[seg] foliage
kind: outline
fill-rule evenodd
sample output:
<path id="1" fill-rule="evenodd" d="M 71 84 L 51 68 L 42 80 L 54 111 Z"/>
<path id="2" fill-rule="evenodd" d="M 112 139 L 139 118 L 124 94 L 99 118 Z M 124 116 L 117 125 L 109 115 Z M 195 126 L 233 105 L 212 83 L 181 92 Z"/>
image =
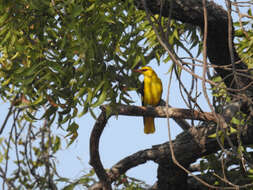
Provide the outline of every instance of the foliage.
<path id="1" fill-rule="evenodd" d="M 7 155 L 11 146 L 20 145 L 17 154 L 27 159 L 17 158 L 17 169 L 9 182 L 19 181 L 20 187 L 29 188 L 48 188 L 46 178 L 43 173 L 48 177 L 54 176 L 56 171 L 54 159 L 50 158 L 61 148 L 61 137 L 50 133 L 55 124 L 67 132 L 66 136 L 69 140 L 69 145 L 75 140 L 78 134 L 78 126 L 75 122 L 75 117 L 84 115 L 89 111 L 95 116 L 91 110 L 105 102 L 110 103 L 131 103 L 126 91 L 122 90 L 123 86 L 136 87 L 136 76 L 131 76 L 131 69 L 138 62 L 140 58 L 147 54 L 148 49 L 140 45 L 143 38 L 140 34 L 143 29 L 140 23 L 144 17 L 144 13 L 136 10 L 132 2 L 103 1 L 59 0 L 54 1 L 48 0 L 43 1 L 33 0 L 29 1 L 23 0 L 21 1 L 3 1 L 0 6 L 0 25 L 1 29 L 0 36 L 0 61 L 1 65 L 0 69 L 1 97 L 4 101 L 10 102 L 15 121 L 11 132 L 15 133 L 16 138 L 10 136 L 9 139 L 4 140 L 8 147 L 2 143 L 5 154 Z M 19 136 L 22 131 L 27 137 Z M 40 184 L 36 181 L 32 178 L 40 179 Z"/>
<path id="2" fill-rule="evenodd" d="M 237 49 L 244 62 L 245 62 L 249 65 L 247 66 L 252 69 L 253 67 L 253 31 L 252 33 L 253 26 L 252 19 L 249 18 L 252 17 L 252 10 L 250 9 L 249 8 L 247 12 L 249 17 L 243 20 L 245 21 L 237 22 L 233 25 L 237 28 L 235 32 L 235 36 L 237 37 L 238 41 L 236 44 Z"/>
<path id="3" fill-rule="evenodd" d="M 252 146 L 244 146 L 240 138 L 241 138 L 241 134 L 244 128 L 247 127 L 250 122 L 250 115 L 246 114 L 240 111 L 234 115 L 229 123 L 227 123 L 230 127 L 226 130 L 220 130 L 215 133 L 210 135 L 209 138 L 216 138 L 220 140 L 221 146 L 225 146 L 225 141 L 232 135 L 236 135 L 238 139 L 238 146 L 232 148 L 227 151 L 219 151 L 218 153 L 207 156 L 203 158 L 200 162 L 201 170 L 206 179 L 210 179 L 213 185 L 222 186 L 227 186 L 226 179 L 238 185 L 251 184 L 252 178 L 252 171 L 251 166 L 245 163 L 252 159 Z M 238 20 L 239 21 L 234 22 L 235 34 L 235 46 L 237 51 L 244 62 L 245 62 L 249 69 L 252 69 L 253 57 L 253 45 L 253 35 L 252 31 L 253 27 L 252 18 L 252 10 L 248 8 L 245 15 Z M 231 102 L 231 98 L 220 76 L 213 75 L 212 81 L 219 85 L 212 86 L 213 105 L 216 113 L 222 113 L 224 110 L 224 106 Z M 233 148 L 237 148 L 234 151 Z M 223 176 L 222 178 L 217 176 Z M 249 187 L 250 190 L 253 187 Z"/>
<path id="4" fill-rule="evenodd" d="M 17 95 L 24 95 L 28 105 L 33 107 L 33 110 L 39 108 L 43 105 L 48 106 L 43 117 L 51 118 L 56 111 L 59 115 L 58 121 L 60 125 L 72 119 L 78 114 L 85 114 L 88 110 L 98 106 L 105 101 L 112 102 L 116 102 L 116 99 L 120 93 L 118 102 L 127 102 L 126 94 L 120 92 L 120 85 L 129 85 L 129 70 L 132 66 L 132 60 L 135 59 L 136 49 L 139 49 L 138 54 L 144 54 L 146 50 L 136 44 L 142 39 L 138 34 L 141 29 L 130 30 L 129 26 L 136 27 L 136 18 L 141 18 L 143 14 L 132 14 L 134 7 L 129 4 L 124 4 L 116 6 L 116 1 L 47 1 L 37 1 L 6 1 L 1 7 L 1 43 L 1 85 L 2 83 L 1 95 L 3 99 L 13 99 Z M 129 6 L 129 14 L 123 11 Z M 83 110 L 77 110 L 77 105 L 81 106 Z M 125 56 L 120 56 L 123 54 L 130 55 L 129 57 Z M 119 84 L 118 78 L 123 79 Z"/>

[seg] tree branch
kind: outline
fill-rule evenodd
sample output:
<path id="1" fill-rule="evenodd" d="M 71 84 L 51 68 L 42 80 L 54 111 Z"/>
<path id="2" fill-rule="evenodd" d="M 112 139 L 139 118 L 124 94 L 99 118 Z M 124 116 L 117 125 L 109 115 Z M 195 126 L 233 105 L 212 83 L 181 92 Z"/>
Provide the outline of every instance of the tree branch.
<path id="1" fill-rule="evenodd" d="M 173 167 L 174 164 L 171 159 L 171 155 L 169 143 L 154 146 L 150 149 L 143 150 L 125 158 L 112 167 L 107 173 L 104 169 L 99 156 L 99 140 L 105 126 L 110 116 L 115 115 L 138 116 L 167 117 L 167 114 L 170 118 L 179 119 L 188 119 L 219 123 L 211 113 L 201 112 L 193 110 L 174 108 L 168 108 L 159 106 L 155 108 L 149 107 L 145 107 L 118 105 L 112 107 L 108 105 L 101 107 L 102 111 L 93 129 L 90 140 L 90 155 L 91 159 L 90 163 L 94 168 L 100 182 L 94 185 L 91 189 L 111 189 L 111 183 L 128 170 L 138 165 L 143 164 L 147 161 L 151 160 L 157 163 L 162 167 L 166 166 L 168 168 Z M 235 89 L 240 88 L 244 88 L 240 92 L 240 94 L 252 95 L 253 89 L 252 82 L 252 78 L 248 77 L 248 73 L 246 64 L 242 62 L 235 50 L 233 42 L 233 28 L 229 33 L 228 28 L 228 14 L 224 9 L 213 2 L 206 2 L 207 20 L 208 27 L 207 32 L 208 33 L 206 41 L 207 49 L 207 55 L 215 70 L 222 78 L 227 87 Z M 215 133 L 215 125 L 208 125 L 204 124 L 197 128 L 193 127 L 179 134 L 173 142 L 173 147 L 175 156 L 182 166 L 188 166 L 199 158 L 216 152 L 221 149 L 215 138 L 208 138 L 209 135 Z M 200 27 L 204 32 L 204 17 L 202 0 L 174 0 L 171 2 L 171 0 L 146 0 L 147 8 L 154 14 L 160 14 L 166 17 L 171 16 L 171 18 Z M 239 111 L 246 104 L 239 101 L 229 105 L 224 109 L 223 118 L 223 123 L 229 123 L 235 113 Z M 253 126 L 245 126 L 241 135 L 242 144 L 246 145 L 253 144 Z M 237 134 L 232 134 L 230 137 L 231 142 L 237 146 Z M 140 1 L 134 0 L 137 8 L 144 10 L 143 4 Z M 223 69 L 226 67 L 233 68 L 237 75 L 233 74 L 230 70 Z M 225 140 L 224 148 L 230 147 Z M 159 180 L 157 184 L 159 190 Z M 238 80 L 234 80 L 236 76 Z M 165 113 L 167 109 L 169 113 Z M 173 6 L 171 9 L 171 3 Z"/>
<path id="2" fill-rule="evenodd" d="M 187 121 L 181 118 L 173 118 L 174 121 L 180 126 L 183 131 L 184 129 L 184 131 L 189 129 L 191 126 Z M 162 98 L 159 104 L 159 106 L 166 106 L 166 103 Z M 170 107 L 172 106 L 168 105 L 169 108 L 172 108 Z"/>
<path id="3" fill-rule="evenodd" d="M 90 163 L 93 167 L 97 175 L 100 180 L 100 185 L 96 184 L 96 188 L 112 189 L 110 185 L 113 179 L 117 179 L 111 173 L 107 174 L 102 164 L 99 154 L 99 140 L 106 124 L 110 116 L 115 115 L 141 116 L 166 117 L 166 107 L 159 106 L 154 108 L 152 107 L 141 107 L 135 106 L 117 105 L 112 107 L 108 105 L 100 106 L 102 111 L 95 124 L 92 131 L 90 139 Z M 168 112 L 169 116 L 173 118 L 201 120 L 216 121 L 213 115 L 209 113 L 203 113 L 193 110 L 182 109 L 176 108 L 168 108 Z M 136 166 L 133 159 L 130 166 L 132 167 Z M 138 159 L 137 165 L 140 164 Z M 148 157 L 145 159 L 143 160 L 148 160 Z M 150 157 L 150 154 L 146 155 Z"/>
<path id="4" fill-rule="evenodd" d="M 234 47 L 234 44 L 232 43 L 233 49 L 229 48 L 228 15 L 226 11 L 220 6 L 211 1 L 206 3 L 207 16 L 208 22 L 207 51 L 207 55 L 211 63 L 216 66 L 228 66 L 232 67 L 230 52 L 232 52 L 233 61 L 238 64 L 234 64 L 235 69 L 237 73 L 236 77 L 238 77 L 238 83 L 235 83 L 234 76 L 231 71 L 220 67 L 215 68 L 216 72 L 222 77 L 227 87 L 230 87 L 234 89 L 239 86 L 241 88 L 245 87 L 249 85 L 246 91 L 252 94 L 253 88 L 251 84 L 252 80 L 249 76 L 250 76 L 249 72 L 241 71 L 243 70 L 247 70 L 247 66 L 241 60 Z M 178 20 L 184 23 L 188 23 L 200 27 L 203 32 L 204 30 L 204 15 L 202 7 L 203 7 L 201 0 L 173 0 L 173 3 L 169 0 L 162 1 L 158 0 L 146 0 L 146 4 L 150 11 L 154 14 L 161 14 L 166 17 L 171 16 L 172 19 Z M 138 9 L 145 10 L 143 5 L 140 1 L 134 0 L 135 3 Z M 232 39 L 234 38 L 232 30 Z M 172 8 L 169 6 L 172 4 Z"/>
<path id="5" fill-rule="evenodd" d="M 99 153 L 99 142 L 101 135 L 110 116 L 115 115 L 139 116 L 145 116 L 160 117 L 167 118 L 166 112 L 168 109 L 168 114 L 170 118 L 185 119 L 190 119 L 206 121 L 210 122 L 215 120 L 214 116 L 210 113 L 205 113 L 199 112 L 195 110 L 182 109 L 178 108 L 171 108 L 165 109 L 167 108 L 163 106 L 153 107 L 141 107 L 137 106 L 117 105 L 112 106 L 108 105 L 105 105 L 100 107 L 102 111 L 95 124 L 92 131 L 90 139 L 90 165 L 92 165 L 100 181 L 100 184 L 96 184 L 92 189 L 105 189 L 103 190 L 111 189 L 111 183 L 113 179 L 116 179 L 112 173 L 106 173 L 101 161 Z M 134 159 L 130 164 L 135 164 Z M 132 168 L 137 165 L 131 165 Z M 137 164 L 139 166 L 139 160 Z"/>
<path id="6" fill-rule="evenodd" d="M 185 109 L 181 108 L 168 108 L 167 110 L 165 106 L 149 107 L 138 106 L 120 105 L 112 106 L 108 105 L 104 105 L 100 107 L 105 110 L 110 110 L 109 112 L 111 111 L 110 115 L 115 115 L 136 116 L 141 116 L 141 117 L 145 116 L 149 116 L 161 118 L 165 118 L 167 117 L 166 112 L 168 109 L 168 114 L 169 118 L 184 119 L 190 119 L 194 120 L 207 121 L 212 122 L 210 121 L 216 122 L 216 120 L 212 113 L 206 112 L 200 112 L 196 110 Z"/>
<path id="7" fill-rule="evenodd" d="M 188 165 L 194 162 L 199 158 L 217 152 L 220 148 L 215 138 L 209 138 L 208 135 L 215 133 L 215 126 L 210 126 L 203 125 L 197 128 L 193 128 L 178 135 L 173 142 L 174 151 L 177 159 L 182 165 Z M 171 158 L 171 154 L 169 146 L 169 142 L 158 145 L 152 146 L 152 148 L 139 151 L 123 159 L 113 166 L 108 173 L 110 177 L 111 182 L 115 181 L 118 177 L 126 172 L 130 169 L 151 160 L 161 165 L 171 166 L 173 163 Z M 242 137 L 242 141 L 244 145 L 248 145 L 253 144 L 253 126 L 248 126 L 244 131 Z M 237 139 L 236 135 L 231 135 L 230 137 L 233 143 L 237 145 Z M 225 142 L 224 146 L 227 148 L 228 144 Z"/>
<path id="8" fill-rule="evenodd" d="M 107 174 L 102 164 L 99 154 L 99 141 L 104 128 L 110 116 L 108 116 L 107 117 L 106 112 L 103 108 L 102 111 L 95 124 L 92 131 L 90 139 L 90 165 L 93 166 L 94 169 L 100 181 L 101 185 L 99 185 L 100 188 L 104 190 L 111 190 L 111 183 L 110 179 Z"/>
<path id="9" fill-rule="evenodd" d="M 90 163 L 93 167 L 100 181 L 91 188 L 93 190 L 95 189 L 110 188 L 110 184 L 117 179 L 120 175 L 125 173 L 128 170 L 141 164 L 143 164 L 150 160 L 154 161 L 160 165 L 173 167 L 174 164 L 171 159 L 171 154 L 169 146 L 169 142 L 160 145 L 156 145 L 149 149 L 142 150 L 121 160 L 110 169 L 110 171 L 106 172 L 101 162 L 99 154 L 99 140 L 105 126 L 110 116 L 115 115 L 140 116 L 166 117 L 166 107 L 159 106 L 154 108 L 152 107 L 142 107 L 134 106 L 118 105 L 111 107 L 108 104 L 100 107 L 102 111 L 93 128 L 90 139 Z M 173 142 L 174 152 L 177 159 L 183 166 L 188 166 L 199 158 L 216 152 L 221 149 L 215 138 L 209 138 L 208 136 L 215 133 L 216 129 L 216 125 L 212 124 L 209 125 L 203 124 L 201 126 L 192 128 L 179 134 Z M 202 113 L 185 109 L 173 108 L 169 108 L 169 116 L 173 118 L 179 118 L 209 121 L 215 121 L 213 115 L 209 113 Z M 253 126 L 249 125 L 243 130 L 241 139 L 243 144 L 246 145 L 253 144 Z M 227 107 L 223 117 L 232 119 L 231 114 L 238 109 L 234 109 L 238 104 L 233 104 Z M 238 144 L 236 134 L 235 133 L 229 137 L 234 144 Z M 227 142 L 225 140 L 224 148 L 229 147 Z"/>

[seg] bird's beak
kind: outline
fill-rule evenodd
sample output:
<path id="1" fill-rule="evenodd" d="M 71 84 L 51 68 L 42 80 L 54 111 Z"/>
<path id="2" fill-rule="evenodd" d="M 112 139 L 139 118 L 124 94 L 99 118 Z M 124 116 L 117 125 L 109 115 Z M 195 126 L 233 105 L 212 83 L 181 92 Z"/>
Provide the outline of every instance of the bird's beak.
<path id="1" fill-rule="evenodd" d="M 142 73 L 142 70 L 138 69 L 134 69 L 133 72 Z"/>

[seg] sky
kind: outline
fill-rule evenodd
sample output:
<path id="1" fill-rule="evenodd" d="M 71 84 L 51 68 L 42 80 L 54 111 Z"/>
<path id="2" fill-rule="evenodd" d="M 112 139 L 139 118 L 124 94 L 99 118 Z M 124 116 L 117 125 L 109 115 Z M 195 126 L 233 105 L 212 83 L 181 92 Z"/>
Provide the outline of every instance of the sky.
<path id="1" fill-rule="evenodd" d="M 154 145 L 161 144 L 168 141 L 168 136 L 167 119 L 159 118 L 155 118 L 156 131 L 154 134 L 148 135 L 144 134 L 143 129 L 143 118 L 141 117 L 117 116 L 119 117 L 111 117 L 104 131 L 100 140 L 100 154 L 101 160 L 105 168 L 109 168 L 125 157 L 144 149 L 150 148 Z M 90 168 L 88 163 L 89 159 L 89 139 L 93 126 L 95 122 L 93 118 L 89 116 L 84 116 L 78 121 L 79 125 L 79 136 L 76 142 L 67 150 L 62 150 L 57 154 L 58 156 L 60 167 L 60 173 L 64 173 L 69 176 L 76 176 L 80 175 L 80 168 L 86 170 Z M 156 182 L 157 168 L 157 164 L 150 161 L 144 164 L 129 170 L 126 174 L 131 177 L 134 177 L 142 180 L 151 185 Z M 163 93 L 162 97 L 165 101 L 166 97 L 169 77 L 167 73 L 170 67 L 170 64 L 162 64 L 159 66 L 154 62 L 148 64 L 155 70 L 162 81 L 163 85 Z M 172 107 L 181 108 L 185 108 L 183 101 L 180 97 L 176 82 L 171 86 L 170 104 Z M 170 118 L 172 137 L 174 139 L 182 130 Z M 133 91 L 130 96 L 136 101 L 136 105 L 141 105 L 140 97 Z M 78 167 L 73 167 L 73 164 L 69 165 L 69 163 L 74 163 Z M 203 97 L 202 98 L 201 102 L 204 102 Z"/>
<path id="2" fill-rule="evenodd" d="M 155 118 L 156 131 L 154 134 L 148 135 L 144 134 L 143 119 L 142 117 L 117 116 L 119 117 L 111 117 L 107 124 L 100 140 L 100 154 L 101 160 L 105 168 L 108 169 L 125 157 L 144 149 L 150 148 L 154 145 L 161 144 L 168 141 L 168 136 L 167 119 L 159 118 Z M 89 164 L 89 140 L 92 129 L 96 121 L 88 114 L 76 119 L 76 121 L 79 125 L 78 136 L 76 141 L 68 148 L 66 148 L 66 143 L 63 141 L 64 147 L 63 145 L 56 155 L 56 162 L 58 165 L 58 172 L 62 177 L 77 178 L 81 176 L 85 173 L 88 173 L 91 168 Z M 157 168 L 157 164 L 151 161 L 130 170 L 126 173 L 129 176 L 145 181 L 147 184 L 151 185 L 156 182 Z M 167 89 L 169 78 L 168 71 L 172 63 L 161 63 L 160 67 L 156 62 L 152 62 L 148 65 L 153 68 L 161 79 L 163 86 L 163 93 L 162 97 L 165 101 L 167 93 Z M 183 102 L 179 95 L 177 84 L 174 80 L 171 89 L 170 101 L 169 103 L 172 107 L 183 108 L 185 107 Z M 170 118 L 172 137 L 174 139 L 182 130 Z M 141 105 L 141 99 L 136 92 L 130 92 L 131 98 L 137 102 L 133 105 Z M 0 102 L 0 110 L 8 110 L 8 104 L 6 103 Z M 7 125 L 4 132 L 6 136 L 12 124 L 11 120 Z M 64 132 L 60 129 L 53 132 L 64 137 Z M 2 112 L 2 116 L 0 118 L 0 123 L 2 123 L 7 113 Z M 186 81 L 190 81 L 185 73 L 184 78 Z M 101 112 L 98 108 L 96 111 L 97 115 Z M 142 75 L 139 79 L 143 80 Z M 12 164 L 9 168 L 13 168 Z"/>
<path id="3" fill-rule="evenodd" d="M 168 141 L 168 134 L 167 119 L 159 118 L 155 118 L 156 131 L 154 134 L 148 135 L 144 134 L 143 129 L 143 121 L 142 117 L 134 117 L 121 116 L 117 117 L 112 117 L 105 128 L 100 140 L 100 154 L 101 160 L 105 168 L 109 168 L 125 157 L 144 149 L 150 148 L 154 145 L 163 143 Z M 84 116 L 78 121 L 80 125 L 78 132 L 79 136 L 76 142 L 67 150 L 62 150 L 59 152 L 57 157 L 59 160 L 60 171 L 67 176 L 80 176 L 80 170 L 87 170 L 91 168 L 89 164 L 89 139 L 92 128 L 95 122 L 93 118 L 89 116 Z M 145 181 L 147 184 L 151 185 L 155 183 L 157 179 L 157 164 L 151 161 L 129 170 L 126 174 L 129 176 Z M 149 65 L 155 70 L 162 81 L 163 85 L 163 92 L 162 99 L 166 99 L 169 78 L 168 71 L 172 63 L 161 63 L 158 67 L 158 64 L 152 61 Z M 172 107 L 185 108 L 185 106 L 179 94 L 178 85 L 173 78 L 169 103 Z M 171 132 L 173 140 L 182 130 L 175 123 L 172 119 L 170 119 L 171 125 Z M 210 111 L 210 110 L 203 96 L 198 99 L 204 111 Z M 136 101 L 136 105 L 141 105 L 140 97 L 133 91 L 130 96 Z M 184 81 L 189 83 L 190 79 L 189 74 L 184 74 Z M 224 6 L 224 1 L 215 0 L 214 2 Z M 184 56 L 184 52 L 178 52 L 178 56 Z M 202 75 L 201 69 L 197 74 Z M 201 82 L 197 85 L 201 87 Z M 140 77 L 141 81 L 144 77 Z M 76 163 L 70 165 L 69 163 Z"/>
<path id="4" fill-rule="evenodd" d="M 119 117 L 111 117 L 104 131 L 100 140 L 100 155 L 104 167 L 108 169 L 122 159 L 138 151 L 145 149 L 150 148 L 154 145 L 160 144 L 168 141 L 168 134 L 167 119 L 159 118 L 155 118 L 156 131 L 154 134 L 148 135 L 144 134 L 143 129 L 143 121 L 142 117 L 117 116 Z M 79 129 L 78 131 L 79 135 L 76 141 L 68 148 L 65 146 L 61 147 L 61 150 L 56 154 L 56 158 L 58 166 L 58 173 L 64 177 L 75 178 L 79 177 L 86 172 L 86 173 L 92 168 L 89 164 L 89 139 L 95 120 L 88 114 L 76 119 L 76 121 L 79 125 Z M 156 182 L 157 169 L 157 165 L 151 161 L 130 170 L 126 174 L 129 176 L 142 180 L 151 185 Z M 162 98 L 166 99 L 169 78 L 168 71 L 172 63 L 162 63 L 159 67 L 156 62 L 151 62 L 149 65 L 155 70 L 162 81 L 163 85 L 163 93 Z M 179 94 L 178 88 L 174 77 L 172 84 L 169 103 L 172 107 L 181 108 L 186 108 Z M 172 138 L 174 139 L 182 130 L 170 118 Z M 141 105 L 140 97 L 135 92 L 131 92 L 130 94 L 133 100 L 136 101 L 135 105 Z M 204 111 L 211 111 L 206 104 L 203 95 L 199 99 Z M 0 110 L 8 110 L 8 104 L 1 101 L 0 104 Z M 7 112 L 1 112 L 0 123 L 2 123 Z M 186 83 L 190 81 L 189 75 L 184 73 L 184 79 Z M 97 109 L 95 113 L 99 114 L 101 112 Z M 180 51 L 178 56 L 184 56 Z M 63 133 L 60 131 L 55 131 L 58 133 Z M 141 81 L 144 77 L 140 77 Z M 202 86 L 200 82 L 198 86 Z M 201 71 L 198 72 L 201 76 Z M 220 1 L 215 1 L 220 3 Z M 9 126 L 7 126 L 6 131 Z"/>

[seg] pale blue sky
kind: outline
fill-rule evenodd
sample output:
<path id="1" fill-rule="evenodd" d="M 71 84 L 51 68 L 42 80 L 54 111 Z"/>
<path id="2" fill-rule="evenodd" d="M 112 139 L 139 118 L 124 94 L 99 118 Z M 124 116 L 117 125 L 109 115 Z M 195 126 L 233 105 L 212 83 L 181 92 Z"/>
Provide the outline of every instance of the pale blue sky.
<path id="1" fill-rule="evenodd" d="M 156 128 L 156 133 L 149 135 L 144 134 L 143 129 L 143 122 L 142 117 L 137 117 L 119 116 L 118 118 L 114 117 L 111 118 L 108 123 L 101 138 L 100 145 L 100 156 L 105 168 L 109 168 L 120 160 L 140 150 L 153 147 L 152 145 L 160 144 L 168 141 L 168 134 L 167 121 L 166 119 L 156 118 L 155 122 Z M 90 168 L 88 163 L 89 159 L 89 139 L 91 131 L 95 121 L 89 116 L 84 116 L 77 122 L 80 124 L 79 131 L 78 130 L 79 136 L 76 142 L 67 150 L 62 150 L 57 157 L 59 161 L 62 172 L 69 176 L 78 176 L 81 169 L 86 169 Z M 157 165 L 150 161 L 150 162 L 135 168 L 128 171 L 127 175 L 146 181 L 149 184 L 153 184 L 156 180 L 156 171 Z M 156 63 L 149 64 L 155 69 L 162 81 L 164 89 L 162 98 L 166 99 L 168 80 L 169 76 L 166 72 L 170 69 L 170 64 L 162 64 L 158 67 Z M 171 88 L 170 104 L 174 107 L 182 108 L 185 107 L 178 90 L 176 81 Z M 171 119 L 171 124 L 172 136 L 173 138 L 182 131 Z M 136 92 L 132 92 L 131 97 L 137 101 L 136 106 L 141 104 L 139 95 L 137 96 Z M 77 157 L 81 158 L 82 160 L 77 159 Z M 190 80 L 186 80 L 187 84 Z M 76 163 L 70 165 L 68 163 Z"/>
<path id="2" fill-rule="evenodd" d="M 152 145 L 160 144 L 168 141 L 168 135 L 167 120 L 159 118 L 155 119 L 156 130 L 155 134 L 149 135 L 145 135 L 143 131 L 143 121 L 141 117 L 135 117 L 119 116 L 118 118 L 112 117 L 109 121 L 100 140 L 100 156 L 105 168 L 109 168 L 122 159 L 140 150 L 153 147 Z M 90 116 L 83 116 L 79 121 L 80 126 L 79 131 L 79 136 L 76 142 L 67 150 L 62 150 L 58 155 L 61 173 L 70 177 L 79 175 L 81 170 L 86 170 L 90 168 L 89 162 L 89 139 L 91 131 L 95 121 Z M 156 181 L 157 170 L 157 165 L 151 161 L 128 171 L 126 175 L 140 179 L 151 185 Z M 166 99 L 169 76 L 167 73 L 170 67 L 171 63 L 163 63 L 159 66 L 154 62 L 148 64 L 155 70 L 162 81 L 164 87 L 162 98 Z M 177 82 L 172 82 L 170 98 L 170 106 L 181 108 L 186 108 L 179 94 L 178 86 Z M 175 121 L 171 120 L 171 130 L 173 140 L 182 130 L 173 122 Z M 210 111 L 210 110 L 202 94 L 202 96 L 198 99 L 204 111 Z M 137 101 L 135 105 L 140 105 L 140 97 L 135 92 L 131 92 L 132 99 Z M 185 84 L 189 86 L 191 81 L 189 74 L 184 74 L 183 76 Z M 224 6 L 224 2 L 222 1 L 215 0 L 215 2 Z M 179 51 L 178 55 L 183 57 L 184 53 Z M 202 75 L 201 67 L 197 74 Z M 201 89 L 201 82 L 199 81 L 198 87 Z M 81 161 L 77 158 L 81 158 Z"/>

